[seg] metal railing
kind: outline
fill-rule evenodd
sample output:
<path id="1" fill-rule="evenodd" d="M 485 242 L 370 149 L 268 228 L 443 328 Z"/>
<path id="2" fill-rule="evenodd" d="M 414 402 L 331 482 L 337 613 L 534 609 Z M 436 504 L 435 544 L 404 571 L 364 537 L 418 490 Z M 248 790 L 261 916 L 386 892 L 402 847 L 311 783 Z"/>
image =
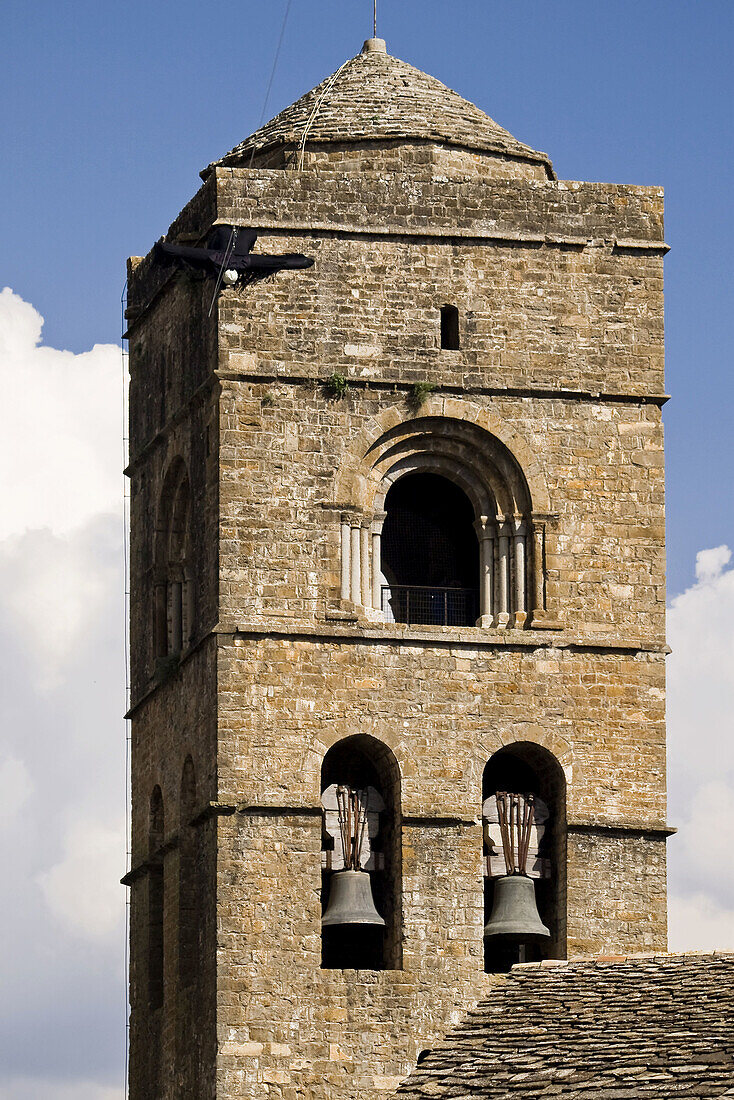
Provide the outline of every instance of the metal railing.
<path id="1" fill-rule="evenodd" d="M 381 608 L 387 621 L 419 625 L 465 626 L 474 625 L 478 615 L 478 594 L 475 589 L 467 588 L 392 585 L 381 587 Z"/>

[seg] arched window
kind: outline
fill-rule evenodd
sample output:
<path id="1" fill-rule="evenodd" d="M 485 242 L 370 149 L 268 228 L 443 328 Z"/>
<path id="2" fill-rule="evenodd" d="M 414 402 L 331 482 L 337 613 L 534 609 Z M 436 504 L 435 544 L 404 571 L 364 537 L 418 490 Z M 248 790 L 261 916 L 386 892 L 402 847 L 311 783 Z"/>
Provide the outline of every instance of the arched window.
<path id="1" fill-rule="evenodd" d="M 551 622 L 546 613 L 545 533 L 548 514 L 534 514 L 528 483 L 516 458 L 499 439 L 472 422 L 439 416 L 419 416 L 393 426 L 371 445 L 349 487 L 358 501 L 351 510 L 341 511 L 341 599 L 371 619 L 452 626 L 471 625 L 520 630 L 532 622 Z"/>
<path id="2" fill-rule="evenodd" d="M 197 870 L 196 833 L 191 821 L 196 807 L 196 790 L 195 773 L 192 759 L 189 755 L 185 761 L 182 774 L 180 804 L 179 873 L 178 963 L 180 984 L 184 987 L 190 985 L 195 979 L 197 964 L 198 934 L 196 875 Z"/>
<path id="3" fill-rule="evenodd" d="M 322 908 L 326 923 L 322 930 L 322 967 L 329 969 L 399 969 L 402 964 L 402 927 L 400 785 L 399 767 L 392 751 L 377 739 L 367 735 L 356 735 L 335 743 L 323 759 L 321 784 L 323 805 Z M 370 923 L 353 923 L 352 901 L 356 898 L 362 914 Z M 355 878 L 354 870 L 361 874 L 361 882 Z"/>
<path id="4" fill-rule="evenodd" d="M 163 801 L 160 786 L 155 786 L 151 795 L 149 819 L 149 863 L 148 886 L 148 996 L 149 1008 L 153 1010 L 160 1008 L 163 1003 L 164 983 L 164 868 L 161 850 L 165 835 Z"/>
<path id="5" fill-rule="evenodd" d="M 156 656 L 160 658 L 180 653 L 189 643 L 193 634 L 194 596 L 190 557 L 190 489 L 188 476 L 184 462 L 179 458 L 173 462 L 165 478 L 159 508 L 155 544 L 154 630 Z"/>
<path id="6" fill-rule="evenodd" d="M 441 348 L 448 350 L 457 350 L 460 348 L 459 325 L 459 312 L 457 307 L 453 305 L 443 305 L 440 310 L 440 324 Z"/>
<path id="7" fill-rule="evenodd" d="M 489 972 L 507 970 L 515 962 L 548 958 L 564 958 L 566 949 L 566 788 L 564 772 L 557 759 L 543 747 L 528 741 L 506 745 L 492 756 L 484 769 L 482 792 L 484 829 L 485 903 L 485 923 L 492 915 L 496 882 L 508 874 L 507 861 L 498 820 L 498 798 L 507 806 L 507 796 L 519 795 L 520 816 L 532 806 L 533 814 L 529 819 L 526 875 L 532 879 L 539 918 L 551 933 L 547 939 L 520 944 L 496 936 L 485 940 L 485 967 Z M 511 841 L 517 851 L 517 833 Z"/>
<path id="8" fill-rule="evenodd" d="M 387 619 L 396 622 L 447 625 L 474 625 L 479 613 L 479 546 L 475 530 L 472 505 L 463 490 L 443 476 L 432 473 L 414 473 L 401 478 L 392 485 L 385 499 L 386 516 L 382 530 L 381 579 L 381 605 Z"/>

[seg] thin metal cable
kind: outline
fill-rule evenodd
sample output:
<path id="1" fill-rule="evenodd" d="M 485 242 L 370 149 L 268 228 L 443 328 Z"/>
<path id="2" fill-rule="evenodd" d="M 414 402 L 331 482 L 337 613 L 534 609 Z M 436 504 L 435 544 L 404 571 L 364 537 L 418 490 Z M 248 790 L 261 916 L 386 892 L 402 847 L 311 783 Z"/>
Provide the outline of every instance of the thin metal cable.
<path id="1" fill-rule="evenodd" d="M 229 239 L 221 265 L 208 312 L 208 316 L 212 316 L 211 315 L 227 264 L 232 254 L 238 233 L 238 228 L 233 226 L 231 230 Z"/>
<path id="2" fill-rule="evenodd" d="M 126 716 L 130 708 L 129 608 L 130 602 L 130 591 L 128 557 L 129 547 L 128 530 L 130 510 L 130 497 L 128 476 L 123 473 L 123 507 L 122 526 L 124 590 L 124 625 L 123 629 L 124 649 Z M 129 1023 L 129 955 L 130 917 L 130 888 L 126 887 L 124 950 L 125 1010 L 124 1098 L 128 1098 L 129 1045 L 130 1036 Z M 127 283 L 126 279 L 121 296 L 121 334 L 120 338 L 122 381 L 122 437 L 123 469 L 127 469 L 128 461 L 127 380 L 127 357 L 123 344 L 124 335 Z M 130 818 L 131 792 L 130 752 L 131 744 L 130 719 L 125 716 L 125 817 L 126 873 L 131 869 L 131 822 Z"/>
<path id="3" fill-rule="evenodd" d="M 265 120 L 265 115 L 274 80 L 276 70 L 280 54 L 289 15 L 292 3 L 292 0 L 287 0 L 287 2 L 281 27 L 280 34 L 268 83 L 264 100 L 259 124 L 257 130 L 261 128 Z M 253 144 L 250 160 L 248 167 L 251 169 L 255 153 L 255 145 Z"/>
<path id="4" fill-rule="evenodd" d="M 306 123 L 300 145 L 298 168 L 300 172 L 303 168 L 304 159 L 305 153 L 305 146 L 308 134 L 319 110 L 326 97 L 333 88 L 340 74 L 349 62 L 349 58 L 339 68 L 328 81 L 317 101 Z"/>

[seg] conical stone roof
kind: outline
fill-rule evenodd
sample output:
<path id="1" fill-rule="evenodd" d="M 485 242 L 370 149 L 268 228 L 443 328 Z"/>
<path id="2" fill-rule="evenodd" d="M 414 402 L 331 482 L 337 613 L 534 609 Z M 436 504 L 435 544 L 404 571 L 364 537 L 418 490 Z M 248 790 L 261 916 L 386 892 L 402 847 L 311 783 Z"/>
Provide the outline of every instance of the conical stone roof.
<path id="1" fill-rule="evenodd" d="M 360 54 L 347 61 L 343 66 L 202 172 L 203 178 L 217 166 L 247 166 L 253 158 L 281 147 L 300 148 L 306 135 L 308 146 L 336 144 L 344 145 L 395 140 L 427 142 L 498 155 L 543 166 L 549 177 L 555 178 L 548 156 L 519 141 L 481 110 L 433 77 L 386 53 L 381 40 L 370 40 Z"/>

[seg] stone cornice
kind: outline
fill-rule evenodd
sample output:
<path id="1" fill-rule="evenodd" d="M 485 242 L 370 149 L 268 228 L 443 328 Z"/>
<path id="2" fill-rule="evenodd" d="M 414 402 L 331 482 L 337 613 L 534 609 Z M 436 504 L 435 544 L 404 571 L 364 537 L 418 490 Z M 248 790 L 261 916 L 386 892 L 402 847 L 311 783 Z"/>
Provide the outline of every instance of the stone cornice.
<path id="1" fill-rule="evenodd" d="M 342 222 L 258 218 L 258 231 L 287 232 L 301 236 L 328 234 L 339 238 L 366 237 L 377 239 L 394 238 L 419 241 L 425 239 L 451 244 L 455 240 L 473 244 L 486 244 L 504 247 L 522 246 L 530 248 L 541 247 L 582 250 L 587 247 L 598 247 L 598 239 L 580 235 L 524 232 L 511 230 L 485 229 L 478 226 L 423 226 L 411 228 L 399 223 L 377 225 Z M 663 256 L 671 249 L 665 241 L 610 237 L 602 242 L 615 252 L 636 251 L 643 250 Z M 223 219 L 218 218 L 215 224 Z"/>
<path id="2" fill-rule="evenodd" d="M 503 650 L 547 648 L 564 649 L 586 652 L 617 652 L 636 654 L 641 652 L 653 655 L 666 655 L 671 651 L 663 640 L 632 638 L 591 637 L 571 632 L 540 633 L 532 628 L 521 630 L 502 630 L 479 627 L 463 627 L 407 626 L 400 624 L 351 623 L 340 622 L 292 625 L 285 622 L 265 624 L 220 624 L 215 631 L 219 636 L 254 638 L 266 636 L 330 641 L 334 639 L 360 644 L 374 643 L 392 645 L 423 643 L 431 647 L 493 649 Z"/>
<path id="3" fill-rule="evenodd" d="M 319 818 L 322 813 L 321 805 L 251 803 L 247 801 L 237 802 L 211 801 L 199 809 L 192 817 L 189 824 L 193 827 L 199 826 L 215 817 L 239 815 L 247 817 L 265 817 L 276 818 L 299 817 Z M 634 836 L 667 837 L 675 834 L 677 829 L 666 824 L 653 822 L 594 821 L 574 818 L 567 820 L 566 830 L 568 834 L 607 834 L 627 837 Z M 409 814 L 401 815 L 401 826 L 408 828 L 440 829 L 445 828 L 480 828 L 482 823 L 481 817 L 455 814 Z M 160 869 L 164 856 L 180 847 L 180 832 L 171 835 L 157 851 L 135 865 L 121 880 L 122 885 L 129 886 L 152 870 Z"/>

